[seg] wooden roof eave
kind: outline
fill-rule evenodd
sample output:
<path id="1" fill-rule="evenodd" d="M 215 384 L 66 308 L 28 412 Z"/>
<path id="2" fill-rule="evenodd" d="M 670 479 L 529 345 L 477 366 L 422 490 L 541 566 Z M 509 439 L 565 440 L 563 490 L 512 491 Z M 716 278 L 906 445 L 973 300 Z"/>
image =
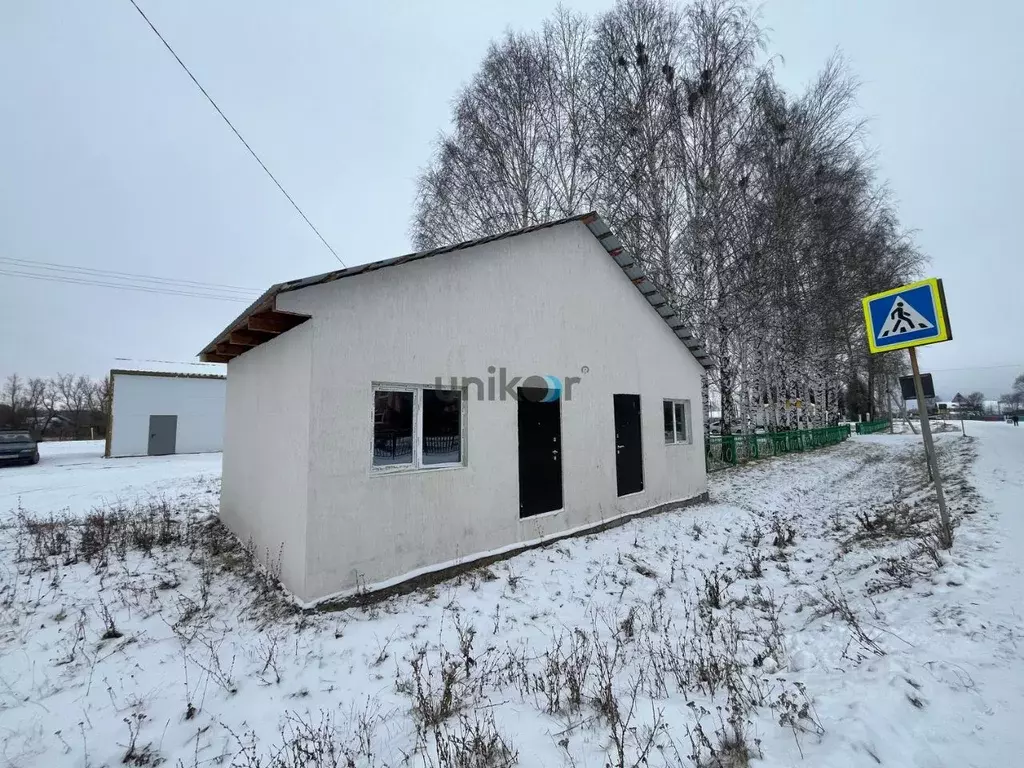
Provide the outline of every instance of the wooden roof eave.
<path id="1" fill-rule="evenodd" d="M 199 356 L 202 362 L 225 363 L 305 322 L 311 316 L 298 313 L 284 311 L 276 309 L 276 298 L 282 288 L 280 284 L 271 287 L 268 291 L 249 307 L 202 350 Z"/>

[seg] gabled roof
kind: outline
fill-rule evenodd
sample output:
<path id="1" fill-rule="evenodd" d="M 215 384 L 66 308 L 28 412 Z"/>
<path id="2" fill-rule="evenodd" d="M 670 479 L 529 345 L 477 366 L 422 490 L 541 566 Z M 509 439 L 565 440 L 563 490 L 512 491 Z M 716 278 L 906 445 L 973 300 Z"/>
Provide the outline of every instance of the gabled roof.
<path id="1" fill-rule="evenodd" d="M 653 281 L 643 274 L 638 264 L 624 248 L 621 242 L 595 211 L 444 247 L 413 253 L 394 258 L 273 285 L 201 351 L 200 359 L 205 362 L 225 363 L 248 350 L 308 320 L 309 316 L 278 310 L 275 299 L 279 294 L 448 253 L 573 222 L 583 223 L 700 364 L 706 369 L 711 368 L 711 361 L 692 333 Z"/>

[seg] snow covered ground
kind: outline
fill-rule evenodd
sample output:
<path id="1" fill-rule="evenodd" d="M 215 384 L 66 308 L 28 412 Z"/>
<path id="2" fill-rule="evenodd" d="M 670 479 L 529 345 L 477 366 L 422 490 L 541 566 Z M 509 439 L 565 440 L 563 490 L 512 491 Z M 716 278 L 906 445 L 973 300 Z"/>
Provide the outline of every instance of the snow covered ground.
<path id="1" fill-rule="evenodd" d="M 191 495 L 200 485 L 217 493 L 221 468 L 220 453 L 130 458 L 103 460 L 104 441 L 40 442 L 40 464 L 32 466 L 0 466 L 0 520 L 17 508 L 20 499 L 35 512 L 45 514 L 65 510 L 76 515 L 84 514 L 97 506 L 125 499 L 153 496 L 176 497 L 183 494 Z"/>
<path id="2" fill-rule="evenodd" d="M 100 444 L 44 444 L 38 467 L 0 468 L 0 764 L 7 766 L 206 765 L 269 766 L 660 766 L 991 766 L 1015 764 L 1024 747 L 1024 575 L 1024 429 L 977 422 L 966 440 L 951 432 L 937 438 L 956 530 L 954 550 L 939 553 L 928 543 L 933 508 L 918 436 L 879 434 L 806 455 L 786 456 L 713 475 L 710 503 L 536 550 L 429 590 L 368 607 L 331 613 L 298 614 L 214 522 L 220 455 L 102 460 Z"/>

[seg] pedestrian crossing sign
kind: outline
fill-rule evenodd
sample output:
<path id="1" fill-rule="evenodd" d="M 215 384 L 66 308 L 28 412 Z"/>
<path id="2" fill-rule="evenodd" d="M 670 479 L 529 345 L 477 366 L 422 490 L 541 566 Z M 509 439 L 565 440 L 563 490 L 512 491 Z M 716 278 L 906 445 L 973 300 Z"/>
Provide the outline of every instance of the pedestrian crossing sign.
<path id="1" fill-rule="evenodd" d="M 865 297 L 862 301 L 870 353 L 878 353 L 947 341 L 952 338 L 941 279 L 931 278 Z"/>

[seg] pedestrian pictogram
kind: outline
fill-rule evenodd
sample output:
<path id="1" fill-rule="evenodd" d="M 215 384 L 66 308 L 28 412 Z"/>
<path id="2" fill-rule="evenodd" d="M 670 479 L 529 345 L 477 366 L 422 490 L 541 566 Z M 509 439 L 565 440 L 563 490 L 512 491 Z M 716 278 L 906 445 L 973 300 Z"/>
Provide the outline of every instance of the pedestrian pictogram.
<path id="1" fill-rule="evenodd" d="M 886 338 L 923 329 L 928 329 L 935 327 L 916 310 L 906 302 L 902 296 L 898 294 L 880 334 L 881 338 Z"/>
<path id="2" fill-rule="evenodd" d="M 875 353 L 946 341 L 951 337 L 941 280 L 929 279 L 863 298 L 863 306 L 870 352 Z"/>

